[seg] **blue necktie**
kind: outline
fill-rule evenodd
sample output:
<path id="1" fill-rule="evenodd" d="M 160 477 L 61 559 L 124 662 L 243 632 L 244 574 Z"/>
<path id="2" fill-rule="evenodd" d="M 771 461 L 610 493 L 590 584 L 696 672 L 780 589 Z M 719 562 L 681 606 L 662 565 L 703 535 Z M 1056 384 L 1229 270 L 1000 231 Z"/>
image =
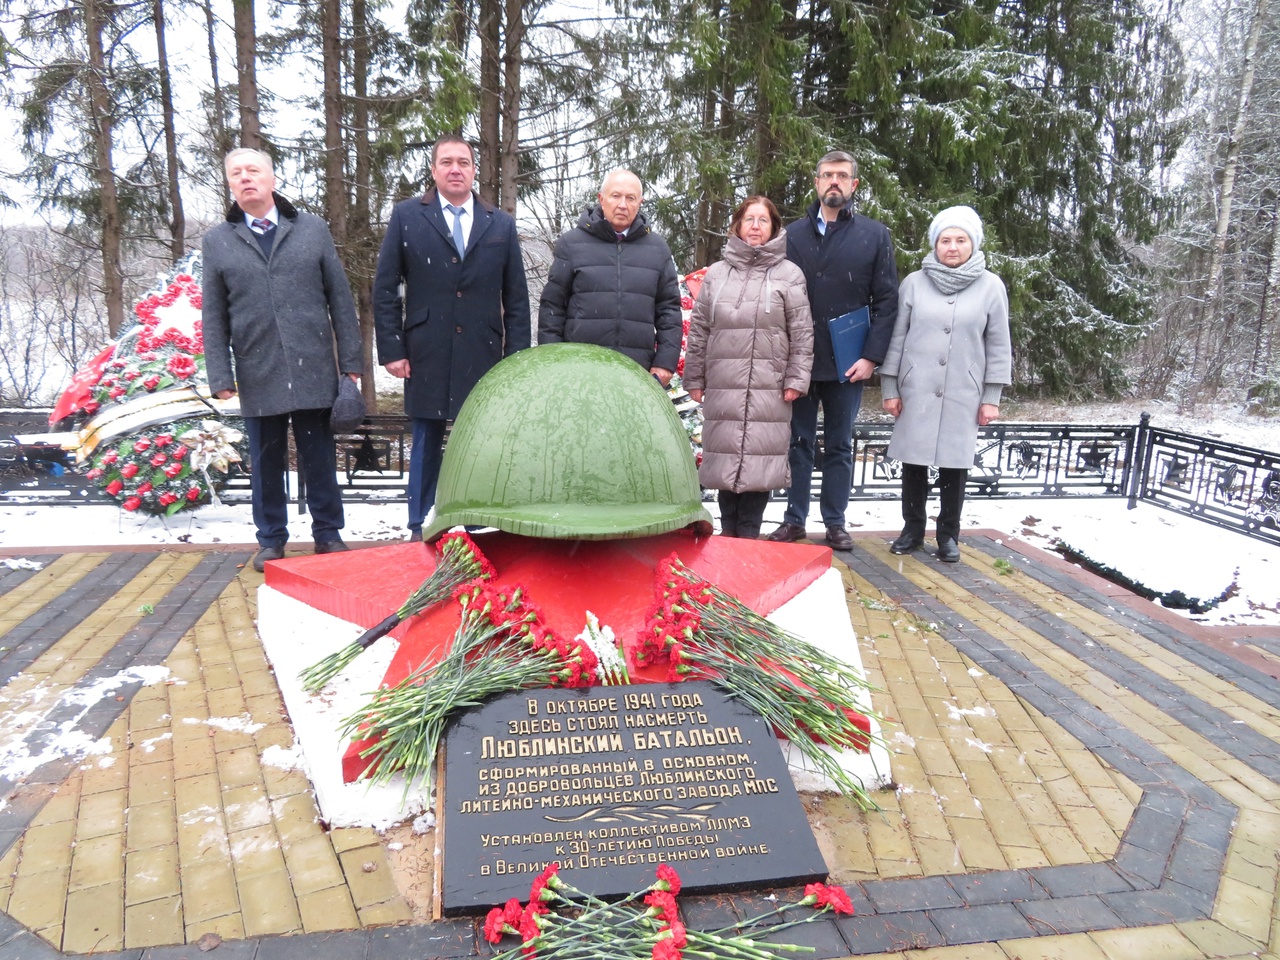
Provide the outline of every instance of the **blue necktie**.
<path id="1" fill-rule="evenodd" d="M 460 258 L 465 257 L 465 243 L 463 236 L 461 222 L 461 216 L 464 212 L 463 208 L 455 206 L 451 204 L 446 204 L 445 209 L 453 215 L 452 235 L 454 244 L 456 248 Z"/>

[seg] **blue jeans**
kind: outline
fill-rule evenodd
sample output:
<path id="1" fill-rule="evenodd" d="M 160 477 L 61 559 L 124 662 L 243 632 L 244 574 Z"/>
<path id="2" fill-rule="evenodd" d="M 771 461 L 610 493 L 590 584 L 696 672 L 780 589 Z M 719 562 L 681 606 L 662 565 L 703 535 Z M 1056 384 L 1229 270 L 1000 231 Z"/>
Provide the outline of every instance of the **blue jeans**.
<path id="1" fill-rule="evenodd" d="M 287 514 L 288 504 L 285 482 L 287 463 L 289 425 L 291 421 L 298 458 L 299 471 L 305 482 L 306 500 L 312 519 L 312 539 L 318 544 L 338 540 L 344 524 L 343 504 L 337 479 L 334 437 L 329 424 L 330 409 L 297 410 L 273 416 L 245 418 L 251 463 L 252 510 L 258 544 L 263 547 L 283 547 L 288 539 Z"/>
<path id="2" fill-rule="evenodd" d="M 437 481 L 441 466 L 446 425 L 446 420 L 412 418 L 413 433 L 407 489 L 408 501 L 408 528 L 412 531 L 420 531 L 425 518 L 435 503 Z"/>
<path id="3" fill-rule="evenodd" d="M 853 428 L 860 406 L 863 384 L 844 381 L 814 381 L 807 394 L 792 403 L 791 436 L 789 458 L 791 481 L 784 521 L 803 528 L 808 516 L 816 446 L 818 407 L 822 406 L 824 427 L 824 451 L 820 506 L 824 526 L 844 526 L 852 479 Z"/>

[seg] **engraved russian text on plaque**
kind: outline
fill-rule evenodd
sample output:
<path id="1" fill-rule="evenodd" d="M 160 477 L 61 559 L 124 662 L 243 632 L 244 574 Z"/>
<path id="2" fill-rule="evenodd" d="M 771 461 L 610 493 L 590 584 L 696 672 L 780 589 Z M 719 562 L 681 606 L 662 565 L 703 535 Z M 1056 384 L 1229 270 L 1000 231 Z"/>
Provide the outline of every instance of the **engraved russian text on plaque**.
<path id="1" fill-rule="evenodd" d="M 669 863 L 680 872 L 685 890 L 706 892 L 820 881 L 828 874 L 769 724 L 707 681 L 683 683 L 527 691 L 503 696 L 462 714 L 446 735 L 442 800 L 439 814 L 443 838 L 442 909 L 449 915 L 477 912 L 515 897 L 525 899 L 532 879 L 549 863 L 559 862 L 566 881 L 604 898 L 647 887 L 658 864 Z"/>

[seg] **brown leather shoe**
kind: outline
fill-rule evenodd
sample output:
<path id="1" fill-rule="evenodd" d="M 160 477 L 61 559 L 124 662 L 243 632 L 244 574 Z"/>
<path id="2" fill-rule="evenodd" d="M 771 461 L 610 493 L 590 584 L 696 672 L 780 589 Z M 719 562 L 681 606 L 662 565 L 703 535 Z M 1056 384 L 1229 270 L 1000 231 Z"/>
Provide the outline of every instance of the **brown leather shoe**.
<path id="1" fill-rule="evenodd" d="M 825 540 L 828 546 L 835 550 L 846 551 L 852 550 L 853 546 L 853 542 L 850 535 L 844 526 L 828 526 Z"/>
<path id="2" fill-rule="evenodd" d="M 787 543 L 805 539 L 807 535 L 805 527 L 787 522 L 783 522 L 767 537 L 768 541 Z"/>

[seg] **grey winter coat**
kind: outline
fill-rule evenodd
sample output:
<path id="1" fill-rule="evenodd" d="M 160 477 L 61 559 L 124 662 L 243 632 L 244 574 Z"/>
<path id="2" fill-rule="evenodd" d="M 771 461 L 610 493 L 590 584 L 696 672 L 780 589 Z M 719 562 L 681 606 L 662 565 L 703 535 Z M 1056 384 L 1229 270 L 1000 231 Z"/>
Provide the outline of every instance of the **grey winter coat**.
<path id="1" fill-rule="evenodd" d="M 881 374 L 883 399 L 902 398 L 902 414 L 897 417 L 887 455 L 904 463 L 967 470 L 973 466 L 978 427 L 977 416 L 980 403 L 999 404 L 1002 386 L 1011 383 L 1011 347 L 1006 290 L 1002 281 L 988 270 L 957 294 L 943 294 L 922 270 L 911 274 L 901 284 L 897 318 Z"/>
<path id="2" fill-rule="evenodd" d="M 363 371 L 363 350 L 353 297 L 327 225 L 320 217 L 296 210 L 288 201 L 276 194 L 279 218 L 269 256 L 265 255 L 238 205 L 233 204 L 224 221 L 203 238 L 202 323 L 210 391 L 237 390 L 243 415 L 257 417 L 331 407 L 337 395 L 339 372 L 359 374 Z"/>
<path id="3" fill-rule="evenodd" d="M 539 343 L 567 342 L 590 343 L 614 349 L 638 361 L 646 370 L 654 367 L 674 371 L 678 362 L 682 336 L 682 318 L 677 271 L 665 239 L 650 230 L 643 213 L 637 215 L 625 237 L 620 240 L 598 206 L 583 213 L 576 228 L 563 234 L 555 243 L 553 261 L 542 293 L 539 312 Z"/>
<path id="4" fill-rule="evenodd" d="M 692 313 L 683 379 L 686 389 L 703 390 L 703 457 L 698 476 L 703 486 L 737 492 L 782 489 L 790 484 L 788 461 L 791 407 L 783 398 L 785 388 L 808 391 L 813 357 L 813 325 L 803 272 L 786 258 L 787 238 L 785 229 L 769 242 L 754 248 L 736 236 L 730 236 L 722 260 L 708 269 Z"/>

